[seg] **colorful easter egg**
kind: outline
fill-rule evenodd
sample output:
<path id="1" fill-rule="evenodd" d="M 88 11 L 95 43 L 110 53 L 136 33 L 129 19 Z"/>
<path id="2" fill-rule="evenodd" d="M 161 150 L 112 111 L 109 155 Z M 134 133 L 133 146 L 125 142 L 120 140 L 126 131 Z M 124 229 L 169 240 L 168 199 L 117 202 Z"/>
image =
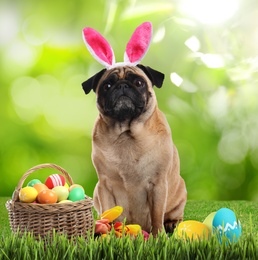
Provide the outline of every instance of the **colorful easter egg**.
<path id="1" fill-rule="evenodd" d="M 35 184 L 40 183 L 41 183 L 41 181 L 37 179 L 34 179 L 32 180 L 26 185 L 29 186 L 33 187 Z"/>
<path id="2" fill-rule="evenodd" d="M 188 221 L 184 221 L 178 224 L 177 229 L 176 228 L 178 237 L 185 238 L 187 237 L 188 238 L 192 240 L 199 239 L 208 239 L 209 235 L 209 231 L 208 227 L 204 224 L 198 221 L 192 220 L 186 220 Z"/>
<path id="3" fill-rule="evenodd" d="M 68 189 L 69 189 L 69 184 L 66 182 L 64 186 L 65 187 Z"/>
<path id="4" fill-rule="evenodd" d="M 213 227 L 214 231 L 217 235 L 220 242 L 222 242 L 222 237 L 225 236 L 229 239 L 230 242 L 234 242 L 238 241 L 239 237 L 241 236 L 242 230 L 241 224 L 239 220 L 238 221 L 235 214 L 231 209 L 225 208 L 221 208 L 221 209 L 217 211 L 214 217 L 213 222 Z"/>
<path id="5" fill-rule="evenodd" d="M 58 203 L 72 203 L 74 201 L 68 200 L 62 200 Z"/>
<path id="6" fill-rule="evenodd" d="M 212 233 L 213 229 L 213 220 L 216 213 L 217 212 L 213 212 L 211 213 L 207 216 L 203 222 L 203 224 L 205 224 L 208 228 L 210 233 Z"/>
<path id="7" fill-rule="evenodd" d="M 32 187 L 36 189 L 39 194 L 42 190 L 44 190 L 48 189 L 48 188 L 45 184 L 41 183 L 37 183 Z"/>
<path id="8" fill-rule="evenodd" d="M 67 199 L 69 194 L 69 192 L 67 188 L 63 186 L 57 186 L 52 189 L 52 190 L 57 194 L 58 198 L 57 202 L 59 202 Z"/>
<path id="9" fill-rule="evenodd" d="M 65 184 L 65 177 L 59 174 L 53 174 L 51 175 L 46 179 L 45 184 L 49 189 L 51 189 L 56 186 L 64 186 Z"/>
<path id="10" fill-rule="evenodd" d="M 83 189 L 79 187 L 76 187 L 72 189 L 69 194 L 68 199 L 69 200 L 74 201 L 72 202 L 83 200 L 85 198 L 85 194 Z"/>
<path id="11" fill-rule="evenodd" d="M 85 192 L 83 187 L 81 185 L 77 184 L 74 184 L 69 187 L 69 192 L 76 187 L 81 187 L 79 188 L 83 189 L 84 193 Z"/>
<path id="12" fill-rule="evenodd" d="M 53 191 L 49 189 L 48 190 L 44 190 L 39 193 L 37 197 L 37 201 L 41 204 L 51 204 L 56 203 L 58 198 L 57 194 Z"/>
<path id="13" fill-rule="evenodd" d="M 23 188 L 22 188 L 19 193 L 19 200 L 22 202 L 31 203 L 35 201 L 37 197 L 38 193 L 36 189 L 30 186 L 28 186 Z"/>

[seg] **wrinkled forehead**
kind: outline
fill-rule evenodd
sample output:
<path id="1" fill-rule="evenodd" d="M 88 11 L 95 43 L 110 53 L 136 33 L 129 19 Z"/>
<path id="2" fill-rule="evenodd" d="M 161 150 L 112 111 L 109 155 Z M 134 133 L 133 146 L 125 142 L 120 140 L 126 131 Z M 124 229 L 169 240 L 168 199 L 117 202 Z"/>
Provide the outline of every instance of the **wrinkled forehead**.
<path id="1" fill-rule="evenodd" d="M 107 79 L 107 78 L 115 76 L 118 79 L 124 79 L 128 77 L 130 75 L 136 75 L 144 77 L 145 75 L 143 71 L 139 68 L 135 66 L 125 66 L 123 67 L 117 67 L 113 69 L 107 70 L 103 76 L 103 78 Z"/>

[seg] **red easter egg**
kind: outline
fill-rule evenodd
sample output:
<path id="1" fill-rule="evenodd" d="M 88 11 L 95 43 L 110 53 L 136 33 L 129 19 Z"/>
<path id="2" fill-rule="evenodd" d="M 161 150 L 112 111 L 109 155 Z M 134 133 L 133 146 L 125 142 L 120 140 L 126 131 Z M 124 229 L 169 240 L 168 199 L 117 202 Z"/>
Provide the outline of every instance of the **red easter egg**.
<path id="1" fill-rule="evenodd" d="M 57 202 L 58 197 L 56 193 L 54 191 L 50 190 L 43 190 L 38 194 L 37 199 L 37 201 L 41 204 L 52 204 Z"/>
<path id="2" fill-rule="evenodd" d="M 64 186 L 65 184 L 65 177 L 59 174 L 53 174 L 51 175 L 46 179 L 45 184 L 49 189 L 51 189 L 56 186 Z"/>

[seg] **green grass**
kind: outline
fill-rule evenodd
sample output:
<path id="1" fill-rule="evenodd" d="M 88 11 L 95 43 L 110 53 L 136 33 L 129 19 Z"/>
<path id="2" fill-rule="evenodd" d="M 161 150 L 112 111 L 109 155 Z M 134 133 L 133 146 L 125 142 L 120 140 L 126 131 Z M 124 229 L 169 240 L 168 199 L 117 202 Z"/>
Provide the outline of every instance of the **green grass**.
<path id="1" fill-rule="evenodd" d="M 52 259 L 135 259 L 224 259 L 258 259 L 258 233 L 257 220 L 258 220 L 256 203 L 244 201 L 232 201 L 228 202 L 218 201 L 188 201 L 185 212 L 185 220 L 194 220 L 203 221 L 208 214 L 222 207 L 232 208 L 241 221 L 243 230 L 243 234 L 238 243 L 230 244 L 225 241 L 220 245 L 215 235 L 209 241 L 189 241 L 179 240 L 172 236 L 168 238 L 165 234 L 161 234 L 156 238 L 151 237 L 148 241 L 144 241 L 141 236 L 136 239 L 131 239 L 127 237 L 119 239 L 112 236 L 110 239 L 100 239 L 89 236 L 87 240 L 80 238 L 70 241 L 62 236 L 55 235 L 53 239 L 47 238 L 46 242 L 40 241 L 36 241 L 29 235 L 20 238 L 16 235 L 11 234 L 9 227 L 7 212 L 4 205 L 8 198 L 0 198 L 0 226 L 2 234 L 0 238 L 0 259 Z"/>

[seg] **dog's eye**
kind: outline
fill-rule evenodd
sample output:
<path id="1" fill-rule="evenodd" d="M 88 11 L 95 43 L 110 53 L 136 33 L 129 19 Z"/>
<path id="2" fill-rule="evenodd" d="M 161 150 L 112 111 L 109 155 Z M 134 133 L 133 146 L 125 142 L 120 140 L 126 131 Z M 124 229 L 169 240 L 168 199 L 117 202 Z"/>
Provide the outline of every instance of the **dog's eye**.
<path id="1" fill-rule="evenodd" d="M 104 89 L 105 91 L 109 90 L 112 86 L 110 83 L 106 83 L 105 85 L 104 83 Z"/>
<path id="2" fill-rule="evenodd" d="M 145 82 L 143 80 L 137 79 L 134 81 L 135 86 L 138 87 L 144 87 L 145 86 Z"/>

